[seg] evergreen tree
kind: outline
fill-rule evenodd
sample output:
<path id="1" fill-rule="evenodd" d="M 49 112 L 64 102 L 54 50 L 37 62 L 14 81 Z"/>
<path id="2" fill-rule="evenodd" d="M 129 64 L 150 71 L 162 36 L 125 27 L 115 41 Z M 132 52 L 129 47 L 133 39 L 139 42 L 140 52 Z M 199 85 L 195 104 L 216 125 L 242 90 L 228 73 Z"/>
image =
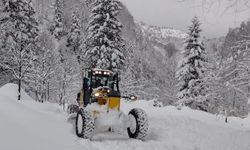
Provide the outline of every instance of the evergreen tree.
<path id="1" fill-rule="evenodd" d="M 222 62 L 222 66 L 220 72 L 220 76 L 224 84 L 225 89 L 228 89 L 227 93 L 228 97 L 226 98 L 227 102 L 224 102 L 231 111 L 230 115 L 238 116 L 239 114 L 243 114 L 247 111 L 243 109 L 246 104 L 248 98 L 249 100 L 250 86 L 250 76 L 249 78 L 250 72 L 250 47 L 250 21 L 247 22 L 242 22 L 241 26 L 238 28 L 230 30 L 226 37 L 224 47 L 225 51 L 227 54 L 225 58 Z"/>
<path id="2" fill-rule="evenodd" d="M 37 101 L 42 102 L 49 100 L 49 88 L 50 80 L 54 75 L 55 57 L 55 53 L 54 51 L 50 49 L 51 45 L 51 40 L 52 42 L 53 37 L 49 37 L 50 33 L 46 30 L 42 31 L 44 32 L 39 33 L 39 35 L 37 39 L 37 42 L 34 48 L 36 51 L 32 53 L 31 52 L 32 61 L 31 65 L 32 67 L 30 72 L 28 73 L 27 78 L 29 84 L 27 90 L 31 91 L 34 93 L 36 102 Z"/>
<path id="3" fill-rule="evenodd" d="M 89 23 L 87 28 L 86 49 L 85 57 L 89 62 L 89 67 L 96 67 L 104 69 L 116 70 L 120 70 L 124 62 L 124 41 L 121 37 L 122 24 L 120 22 L 117 17 L 120 9 L 121 9 L 120 3 L 116 0 L 95 0 L 92 4 L 92 9 Z"/>
<path id="4" fill-rule="evenodd" d="M 200 23 L 197 17 L 193 17 L 192 24 L 189 28 L 188 37 L 185 43 L 186 44 L 184 49 L 182 53 L 182 60 L 179 65 L 179 68 L 177 72 L 177 77 L 179 90 L 177 95 L 178 99 L 178 104 L 188 106 L 195 109 L 200 109 L 206 111 L 207 109 L 207 100 L 205 96 L 206 94 L 206 86 L 204 83 L 203 79 L 205 70 L 206 58 L 206 54 L 204 46 L 200 39 L 200 32 L 202 31 L 200 28 Z"/>
<path id="5" fill-rule="evenodd" d="M 38 24 L 35 18 L 35 11 L 31 4 L 31 0 L 3 0 L 3 6 L 4 6 L 3 10 L 3 14 L 0 19 L 0 27 L 3 32 L 0 36 L 3 36 L 2 44 L 1 44 L 4 54 L 0 56 L 0 63 L 2 67 L 7 69 L 11 71 L 14 77 L 18 82 L 18 93 L 19 91 L 18 100 L 22 99 L 21 98 L 21 83 L 25 78 L 31 66 L 30 63 L 31 59 L 30 54 L 32 50 L 31 48 L 33 44 L 35 44 L 36 37 L 38 36 Z"/>
<path id="6" fill-rule="evenodd" d="M 68 35 L 67 42 L 66 46 L 69 48 L 71 53 L 76 55 L 79 62 L 81 54 L 80 50 L 81 40 L 81 32 L 80 19 L 78 11 L 74 11 L 72 15 L 72 21 L 70 30 Z"/>
<path id="7" fill-rule="evenodd" d="M 54 16 L 52 26 L 50 27 L 50 31 L 53 36 L 54 34 L 54 36 L 58 41 L 62 39 L 61 38 L 65 35 L 65 21 L 63 15 L 63 10 L 62 12 L 63 6 L 63 1 L 61 0 L 55 0 L 54 7 L 53 5 L 54 9 Z"/>

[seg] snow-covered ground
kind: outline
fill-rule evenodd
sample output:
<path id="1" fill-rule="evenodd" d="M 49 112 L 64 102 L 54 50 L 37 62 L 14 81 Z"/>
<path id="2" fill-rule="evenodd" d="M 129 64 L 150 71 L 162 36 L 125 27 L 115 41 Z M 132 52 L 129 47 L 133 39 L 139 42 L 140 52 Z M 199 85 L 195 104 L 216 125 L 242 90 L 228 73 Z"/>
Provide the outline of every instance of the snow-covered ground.
<path id="1" fill-rule="evenodd" d="M 56 104 L 45 103 L 43 104 L 34 102 L 28 95 L 23 92 L 23 101 L 17 101 L 16 96 L 17 86 L 13 84 L 8 84 L 0 88 L 0 150 L 87 150 L 104 150 L 108 149 L 117 150 L 200 150 L 250 150 L 250 119 L 228 118 L 229 123 L 224 123 L 224 118 L 209 114 L 204 112 L 196 111 L 186 108 L 179 111 L 174 107 L 163 107 L 159 108 L 153 107 L 153 101 L 122 102 L 122 110 L 127 113 L 131 109 L 135 107 L 143 108 L 147 113 L 149 117 L 150 128 L 148 136 L 146 141 L 140 141 L 128 138 L 126 134 L 120 135 L 112 133 L 99 134 L 95 136 L 93 141 L 80 139 L 75 136 L 73 128 L 73 124 L 68 121 L 68 115 Z"/>

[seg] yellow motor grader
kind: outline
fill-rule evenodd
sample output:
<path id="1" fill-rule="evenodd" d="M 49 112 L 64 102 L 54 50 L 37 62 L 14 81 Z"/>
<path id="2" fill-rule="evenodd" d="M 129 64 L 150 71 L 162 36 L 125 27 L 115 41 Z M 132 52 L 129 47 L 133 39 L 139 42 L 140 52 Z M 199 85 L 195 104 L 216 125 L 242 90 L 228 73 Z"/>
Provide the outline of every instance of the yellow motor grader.
<path id="1" fill-rule="evenodd" d="M 113 72 L 109 70 L 97 69 L 85 69 L 83 75 L 83 83 L 81 91 L 78 94 L 77 100 L 79 105 L 79 109 L 76 116 L 75 129 L 76 135 L 81 138 L 87 139 L 91 139 L 96 131 L 109 131 L 118 128 L 122 129 L 127 132 L 129 137 L 134 139 L 145 140 L 148 130 L 148 121 L 146 113 L 141 109 L 136 108 L 131 110 L 127 115 L 120 110 L 121 98 L 127 99 L 136 100 L 136 96 L 121 96 L 119 88 L 119 74 Z"/>

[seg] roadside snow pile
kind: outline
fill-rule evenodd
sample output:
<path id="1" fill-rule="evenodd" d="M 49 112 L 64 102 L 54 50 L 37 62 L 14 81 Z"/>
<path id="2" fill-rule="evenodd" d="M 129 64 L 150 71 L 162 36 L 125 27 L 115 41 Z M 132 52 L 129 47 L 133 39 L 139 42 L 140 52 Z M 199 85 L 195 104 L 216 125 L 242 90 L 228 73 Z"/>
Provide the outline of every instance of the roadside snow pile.
<path id="1" fill-rule="evenodd" d="M 123 127 L 126 126 L 123 121 L 124 118 L 122 117 L 119 118 L 120 114 L 121 116 L 120 112 L 119 112 L 115 110 L 109 110 L 108 114 L 107 111 L 107 110 L 105 105 L 101 106 L 96 103 L 94 103 L 92 104 L 87 106 L 86 109 L 87 110 L 90 112 L 94 110 L 98 110 L 100 112 L 99 117 L 95 120 L 96 124 L 95 127 L 100 131 L 106 130 L 113 125 L 121 128 L 125 128 Z M 118 130 L 120 130 L 119 128 Z"/>
<path id="2" fill-rule="evenodd" d="M 212 125 L 215 125 L 219 127 L 223 127 L 235 129 L 240 130 L 249 130 L 250 132 L 250 124 L 244 121 L 248 119 L 243 119 L 235 117 L 228 117 L 228 123 L 225 123 L 225 116 L 217 116 L 212 114 L 197 110 L 193 110 L 187 107 L 184 107 L 180 110 L 173 106 L 169 106 L 157 108 L 155 108 L 154 104 L 154 100 L 150 101 L 146 101 L 140 100 L 142 101 L 128 102 L 123 101 L 121 105 L 123 110 L 127 113 L 128 112 L 133 108 L 139 108 L 143 109 L 150 115 L 154 117 L 161 118 L 176 117 L 176 118 L 180 117 L 184 117 L 188 119 L 190 119 Z"/>
<path id="3" fill-rule="evenodd" d="M 15 96 L 17 87 L 11 83 L 0 88 L 0 150 L 74 150 L 80 150 L 84 149 L 89 150 L 139 150 L 222 150 L 250 150 L 250 119 L 228 118 L 228 123 L 226 124 L 223 119 L 216 119 L 217 116 L 199 111 L 195 111 L 188 108 L 184 108 L 180 111 L 171 106 L 167 107 L 154 107 L 154 102 L 140 100 L 132 102 L 122 101 L 121 108 L 126 114 L 133 108 L 142 108 L 147 112 L 149 119 L 149 124 L 150 128 L 147 138 L 144 142 L 128 138 L 126 134 L 105 133 L 96 135 L 93 141 L 80 139 L 75 136 L 73 124 L 67 121 L 69 116 L 56 104 L 46 103 L 41 104 L 34 101 L 17 101 Z"/>
<path id="4" fill-rule="evenodd" d="M 61 109 L 57 106 L 53 104 L 47 103 L 42 104 L 34 101 L 22 90 L 22 96 L 24 100 L 18 101 L 17 98 L 17 86 L 13 84 L 8 84 L 0 88 L 0 150 L 43 150 L 58 149 L 62 150 L 71 149 L 72 145 L 74 145 L 76 139 L 74 134 L 71 133 L 72 126 L 66 122 L 66 116 Z M 81 148 L 81 146 L 74 146 L 76 147 Z"/>
<path id="5" fill-rule="evenodd" d="M 1 87 L 0 88 L 0 92 L 1 98 L 5 98 L 13 100 L 17 100 L 18 96 L 18 86 L 15 84 L 10 83 L 5 85 Z M 32 100 L 32 98 L 26 93 L 25 93 L 23 89 L 21 89 L 21 100 Z"/>

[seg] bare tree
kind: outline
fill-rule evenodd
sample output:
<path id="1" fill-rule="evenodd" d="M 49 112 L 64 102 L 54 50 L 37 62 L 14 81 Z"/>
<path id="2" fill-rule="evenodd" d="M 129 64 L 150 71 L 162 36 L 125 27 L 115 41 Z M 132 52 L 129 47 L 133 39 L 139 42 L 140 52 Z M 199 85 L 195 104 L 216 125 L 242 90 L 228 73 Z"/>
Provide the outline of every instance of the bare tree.
<path id="1" fill-rule="evenodd" d="M 248 0 L 200 0 L 196 6 L 202 7 L 203 15 L 205 15 L 211 12 L 212 11 L 216 10 L 219 13 L 216 13 L 222 15 L 229 11 L 233 11 L 234 13 L 238 13 L 250 9 L 250 1 Z M 184 2 L 188 0 L 186 0 L 179 0 L 179 2 Z"/>

